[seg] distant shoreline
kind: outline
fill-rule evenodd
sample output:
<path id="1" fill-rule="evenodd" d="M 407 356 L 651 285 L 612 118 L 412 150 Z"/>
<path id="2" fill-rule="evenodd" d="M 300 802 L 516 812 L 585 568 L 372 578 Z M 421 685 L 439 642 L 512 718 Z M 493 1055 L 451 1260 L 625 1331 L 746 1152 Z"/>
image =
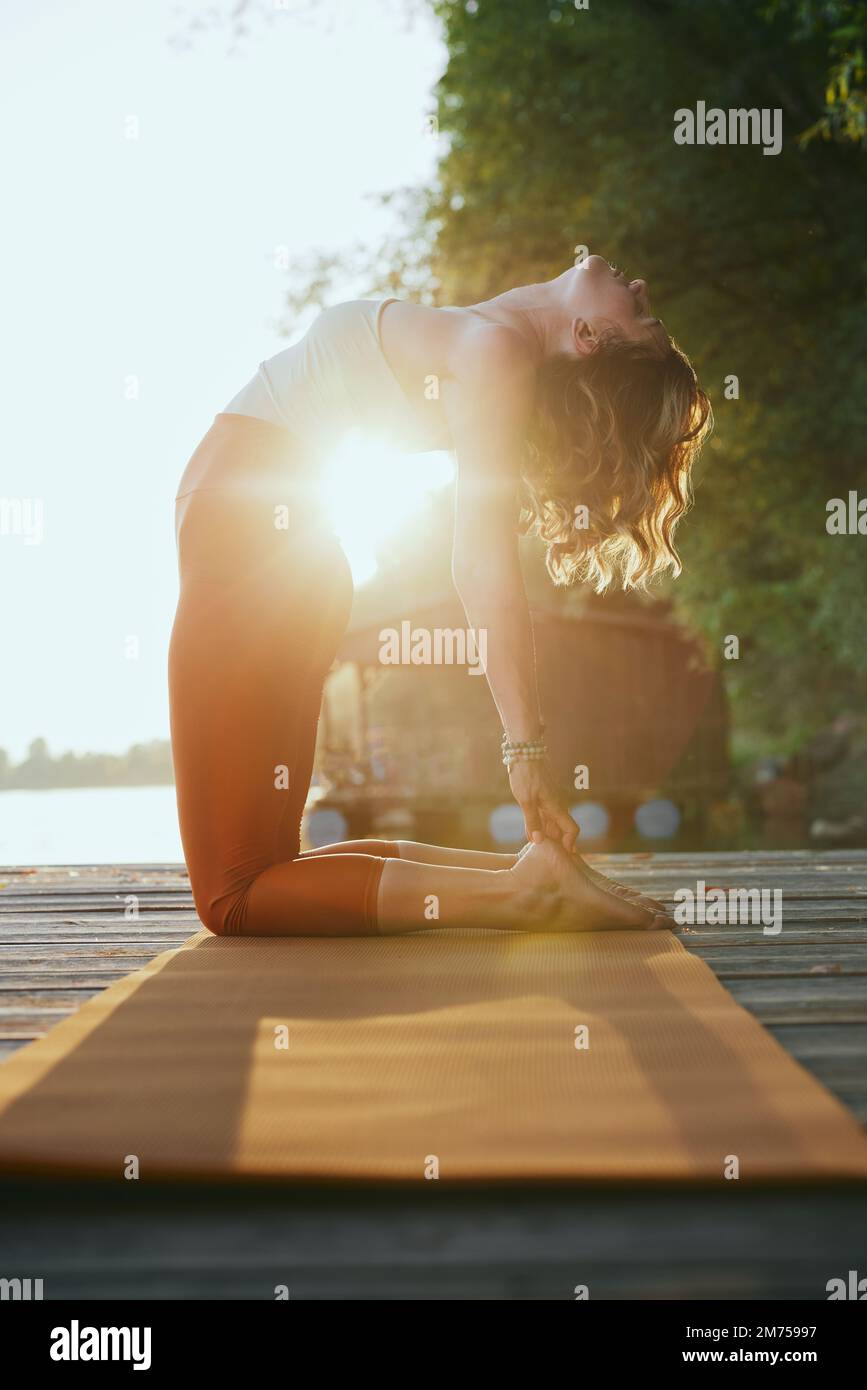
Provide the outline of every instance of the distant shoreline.
<path id="1" fill-rule="evenodd" d="M 51 754 L 46 739 L 36 738 L 30 743 L 26 758 L 13 764 L 7 753 L 0 747 L 0 791 L 27 790 L 99 789 L 117 787 L 172 786 L 174 781 L 170 742 L 165 738 L 132 745 L 123 753 L 96 752 Z"/>

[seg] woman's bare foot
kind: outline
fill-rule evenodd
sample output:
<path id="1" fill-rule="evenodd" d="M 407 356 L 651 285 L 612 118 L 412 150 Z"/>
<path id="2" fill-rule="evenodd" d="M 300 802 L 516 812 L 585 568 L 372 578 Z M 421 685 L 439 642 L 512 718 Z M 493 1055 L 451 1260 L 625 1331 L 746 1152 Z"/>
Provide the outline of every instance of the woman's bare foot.
<path id="1" fill-rule="evenodd" d="M 525 913 L 524 929 L 537 931 L 626 930 L 662 929 L 672 925 L 662 906 L 624 889 L 591 870 L 579 856 L 570 854 L 554 841 L 547 840 L 539 844 L 530 844 L 521 851 L 509 873 L 514 876 L 517 892 L 514 906 L 518 914 Z"/>
<path id="2" fill-rule="evenodd" d="M 671 927 L 676 926 L 670 912 L 662 902 L 625 885 L 618 883 L 586 862 L 577 852 L 573 852 L 575 857 L 588 875 L 605 891 L 633 901 L 654 915 L 666 918 L 665 925 Z M 531 848 L 533 844 L 527 843 L 517 856 L 518 860 Z"/>

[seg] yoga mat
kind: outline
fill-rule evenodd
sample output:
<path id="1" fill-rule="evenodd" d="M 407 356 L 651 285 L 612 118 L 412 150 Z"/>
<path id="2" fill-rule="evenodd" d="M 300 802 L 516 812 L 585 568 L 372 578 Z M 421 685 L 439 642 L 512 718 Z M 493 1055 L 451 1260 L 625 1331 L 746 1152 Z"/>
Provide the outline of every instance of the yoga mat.
<path id="1" fill-rule="evenodd" d="M 224 1177 L 419 1182 L 436 1173 L 441 1181 L 724 1181 L 736 1158 L 740 1182 L 867 1177 L 867 1141 L 851 1115 L 733 1000 L 708 968 L 667 932 L 543 935 L 440 931 L 403 937 L 254 939 L 216 938 L 204 931 L 103 993 L 0 1067 L 0 1169 L 121 1176 L 135 1158 L 140 1177 Z"/>

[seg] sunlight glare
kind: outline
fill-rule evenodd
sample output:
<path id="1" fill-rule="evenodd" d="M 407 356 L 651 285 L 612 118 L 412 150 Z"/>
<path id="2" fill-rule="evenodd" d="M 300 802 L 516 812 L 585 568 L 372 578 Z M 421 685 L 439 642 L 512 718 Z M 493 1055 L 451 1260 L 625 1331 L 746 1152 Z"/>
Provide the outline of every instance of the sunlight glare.
<path id="1" fill-rule="evenodd" d="M 356 586 L 373 577 L 377 567 L 377 553 L 407 521 L 421 510 L 429 494 L 448 484 L 453 477 L 453 464 L 448 453 L 402 454 L 354 433 L 347 436 L 326 465 L 323 480 L 323 495 L 329 519 L 346 553 Z"/>

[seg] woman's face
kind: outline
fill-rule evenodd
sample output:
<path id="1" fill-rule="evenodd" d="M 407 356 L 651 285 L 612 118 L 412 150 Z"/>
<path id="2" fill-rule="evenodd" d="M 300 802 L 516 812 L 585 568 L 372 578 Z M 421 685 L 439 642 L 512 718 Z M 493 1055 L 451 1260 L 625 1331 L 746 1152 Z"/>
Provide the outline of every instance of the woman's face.
<path id="1" fill-rule="evenodd" d="M 659 338 L 661 346 L 668 338 L 659 320 L 651 315 L 646 281 L 639 279 L 630 280 L 600 255 L 590 255 L 572 270 L 569 306 L 575 317 L 572 331 L 578 351 L 591 350 L 599 329 L 614 327 L 626 338 L 638 340 Z"/>

